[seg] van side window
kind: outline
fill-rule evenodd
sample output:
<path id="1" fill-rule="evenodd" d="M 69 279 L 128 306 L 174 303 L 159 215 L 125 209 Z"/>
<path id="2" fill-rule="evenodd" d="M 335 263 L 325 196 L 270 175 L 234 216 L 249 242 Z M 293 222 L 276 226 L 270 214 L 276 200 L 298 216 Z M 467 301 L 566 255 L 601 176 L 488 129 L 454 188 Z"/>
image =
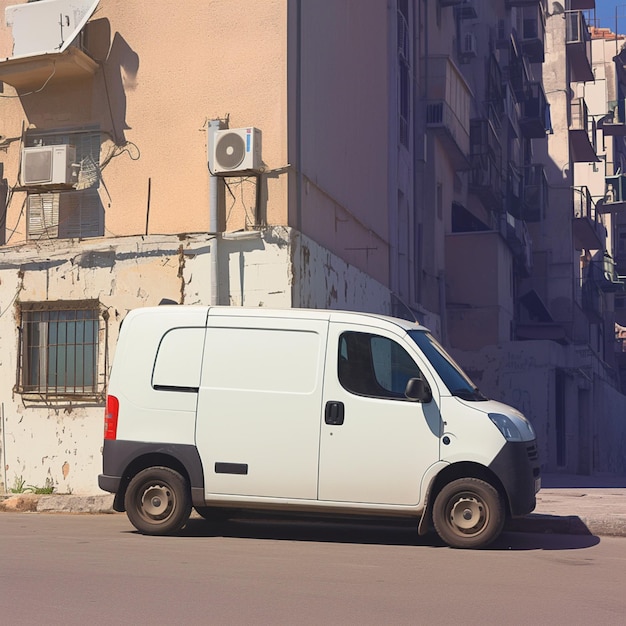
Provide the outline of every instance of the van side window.
<path id="1" fill-rule="evenodd" d="M 171 329 L 163 336 L 158 347 L 152 378 L 152 384 L 154 389 L 166 391 L 197 392 L 200 384 L 200 379 L 202 352 L 205 333 L 205 328 L 181 327 Z"/>
<path id="2" fill-rule="evenodd" d="M 421 377 L 420 370 L 406 350 L 393 340 L 378 335 L 350 331 L 342 333 L 339 341 L 338 360 L 338 376 L 340 384 L 347 390 L 355 394 L 381 398 L 405 399 L 404 393 L 408 379 Z"/>

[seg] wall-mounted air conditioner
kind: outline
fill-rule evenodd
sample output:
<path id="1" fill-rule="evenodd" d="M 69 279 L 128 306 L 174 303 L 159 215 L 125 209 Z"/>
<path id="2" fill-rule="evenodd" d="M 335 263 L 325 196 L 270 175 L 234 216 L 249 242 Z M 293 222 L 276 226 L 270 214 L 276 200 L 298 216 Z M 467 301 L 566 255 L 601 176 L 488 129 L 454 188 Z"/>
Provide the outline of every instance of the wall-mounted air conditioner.
<path id="1" fill-rule="evenodd" d="M 24 185 L 72 185 L 77 182 L 78 174 L 78 167 L 75 163 L 76 155 L 75 146 L 62 144 L 58 145 L 31 147 L 23 148 L 22 159 L 22 180 Z"/>
<path id="2" fill-rule="evenodd" d="M 210 170 L 213 174 L 224 174 L 248 171 L 259 171 L 262 165 L 261 152 L 261 131 L 253 127 L 219 130 L 215 132 L 213 147 L 209 164 Z"/>

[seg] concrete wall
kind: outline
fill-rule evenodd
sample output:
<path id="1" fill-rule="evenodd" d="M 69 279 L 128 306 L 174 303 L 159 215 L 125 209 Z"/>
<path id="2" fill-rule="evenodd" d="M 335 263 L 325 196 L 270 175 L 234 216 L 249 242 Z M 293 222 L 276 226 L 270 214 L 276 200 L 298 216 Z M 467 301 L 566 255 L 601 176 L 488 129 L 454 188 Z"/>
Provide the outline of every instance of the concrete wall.
<path id="1" fill-rule="evenodd" d="M 498 232 L 486 231 L 482 232 L 451 234 L 446 236 L 446 277 L 448 338 L 451 345 L 464 350 L 477 349 L 482 346 L 507 342 L 510 338 L 510 328 L 513 317 L 512 268 L 511 254 L 506 244 Z"/>
<path id="2" fill-rule="evenodd" d="M 0 249 L 0 343 L 3 347 L 0 364 L 0 491 L 13 488 L 20 479 L 28 485 L 42 487 L 49 480 L 58 493 L 92 494 L 98 492 L 97 475 L 101 470 L 104 400 L 67 402 L 56 399 L 33 398 L 14 392 L 17 364 L 18 326 L 16 303 L 49 300 L 77 300 L 96 297 L 100 300 L 103 316 L 99 347 L 99 387 L 104 395 L 121 321 L 131 308 L 157 305 L 163 297 L 185 305 L 208 304 L 211 291 L 210 276 L 211 256 L 216 251 L 215 238 L 206 234 L 189 234 L 184 236 L 162 235 L 91 240 L 76 243 L 71 257 L 57 241 Z M 348 265 L 311 240 L 286 227 L 275 227 L 258 233 L 221 240 L 218 245 L 221 304 L 284 308 L 295 306 L 318 308 L 345 308 L 390 313 L 390 295 L 387 289 L 356 268 Z"/>

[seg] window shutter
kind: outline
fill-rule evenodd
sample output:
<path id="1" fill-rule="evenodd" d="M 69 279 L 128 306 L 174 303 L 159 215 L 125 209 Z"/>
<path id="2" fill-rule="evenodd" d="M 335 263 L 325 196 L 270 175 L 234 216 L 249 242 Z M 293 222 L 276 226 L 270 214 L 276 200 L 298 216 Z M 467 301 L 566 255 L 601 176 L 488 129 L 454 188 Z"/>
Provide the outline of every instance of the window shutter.
<path id="1" fill-rule="evenodd" d="M 60 221 L 58 232 L 59 238 L 82 238 L 100 236 L 102 232 L 101 219 L 102 214 L 100 201 L 97 189 L 91 188 L 80 191 L 63 193 L 61 199 Z"/>
<path id="2" fill-rule="evenodd" d="M 47 193 L 45 194 L 32 194 L 28 196 L 27 225 L 27 235 L 29 239 L 54 238 L 58 238 L 59 210 L 59 193 Z"/>

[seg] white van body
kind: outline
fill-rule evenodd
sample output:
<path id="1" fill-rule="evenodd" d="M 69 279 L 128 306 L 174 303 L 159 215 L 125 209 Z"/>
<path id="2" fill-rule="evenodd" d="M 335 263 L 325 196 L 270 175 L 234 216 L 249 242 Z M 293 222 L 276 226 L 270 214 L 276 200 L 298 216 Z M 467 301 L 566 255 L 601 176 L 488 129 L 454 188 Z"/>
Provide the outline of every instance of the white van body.
<path id="1" fill-rule="evenodd" d="M 303 513 L 404 517 L 421 520 L 420 531 L 425 533 L 431 521 L 446 543 L 459 547 L 482 547 L 499 535 L 506 516 L 521 516 L 533 511 L 540 478 L 534 431 L 527 420 L 514 408 L 484 398 L 425 328 L 413 322 L 377 315 L 343 311 L 184 306 L 166 306 L 130 311 L 121 328 L 108 389 L 101 489 L 116 493 L 115 510 L 126 510 L 132 523 L 144 534 L 164 534 L 178 531 L 188 519 L 192 506 L 207 519 L 242 509 Z"/>

